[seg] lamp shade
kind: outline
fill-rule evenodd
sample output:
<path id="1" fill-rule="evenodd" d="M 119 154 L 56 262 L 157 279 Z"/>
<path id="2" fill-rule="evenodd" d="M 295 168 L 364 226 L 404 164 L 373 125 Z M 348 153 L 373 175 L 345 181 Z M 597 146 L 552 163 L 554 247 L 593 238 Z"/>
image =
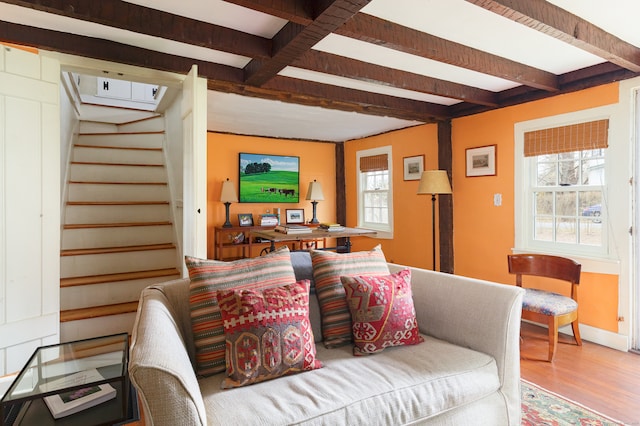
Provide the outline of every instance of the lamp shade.
<path id="1" fill-rule="evenodd" d="M 309 183 L 308 192 L 307 190 L 306 200 L 320 201 L 324 200 L 324 198 L 321 185 L 315 179 L 314 181 Z"/>
<path id="2" fill-rule="evenodd" d="M 444 170 L 429 170 L 422 173 L 417 192 L 419 194 L 451 194 L 452 192 L 447 172 Z"/>
<path id="3" fill-rule="evenodd" d="M 238 202 L 237 194 L 234 183 L 228 179 L 225 181 L 223 181 L 220 199 L 221 202 L 227 202 L 234 203 Z"/>

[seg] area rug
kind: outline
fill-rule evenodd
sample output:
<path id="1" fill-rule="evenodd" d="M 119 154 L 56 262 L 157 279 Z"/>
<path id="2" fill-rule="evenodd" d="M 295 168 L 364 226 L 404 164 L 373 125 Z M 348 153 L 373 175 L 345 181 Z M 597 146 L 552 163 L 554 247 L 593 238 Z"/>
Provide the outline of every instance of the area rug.
<path id="1" fill-rule="evenodd" d="M 522 380 L 521 393 L 522 391 L 522 426 L 567 426 L 571 425 L 590 426 L 624 426 L 624 423 L 615 420 L 594 411 L 554 393 L 544 389 L 530 382 Z"/>

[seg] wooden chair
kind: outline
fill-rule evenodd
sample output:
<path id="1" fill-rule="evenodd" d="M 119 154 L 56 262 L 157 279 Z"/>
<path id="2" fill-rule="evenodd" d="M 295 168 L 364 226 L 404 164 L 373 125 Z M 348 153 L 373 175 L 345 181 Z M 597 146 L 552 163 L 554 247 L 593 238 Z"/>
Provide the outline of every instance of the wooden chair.
<path id="1" fill-rule="evenodd" d="M 522 288 L 522 275 L 546 277 L 569 282 L 571 286 L 571 298 L 556 293 L 532 288 L 525 288 L 526 292 L 523 301 L 522 319 L 548 325 L 549 346 L 548 357 L 549 362 L 553 361 L 558 341 L 558 327 L 571 323 L 575 340 L 578 346 L 582 345 L 579 331 L 578 314 L 578 288 L 581 271 L 581 265 L 570 259 L 556 256 L 533 254 L 519 254 L 515 255 L 508 255 L 508 262 L 509 272 L 516 275 L 516 284 Z"/>

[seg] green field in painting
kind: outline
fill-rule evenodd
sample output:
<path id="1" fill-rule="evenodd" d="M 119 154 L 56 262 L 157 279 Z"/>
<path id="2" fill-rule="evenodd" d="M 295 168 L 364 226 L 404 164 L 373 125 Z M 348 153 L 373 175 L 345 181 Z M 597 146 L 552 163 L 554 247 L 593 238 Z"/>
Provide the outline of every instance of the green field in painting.
<path id="1" fill-rule="evenodd" d="M 299 202 L 299 196 L 298 185 L 299 179 L 298 172 L 282 171 L 271 171 L 267 173 L 253 174 L 246 175 L 241 172 L 240 179 L 240 202 L 274 203 L 295 203 Z M 294 190 L 293 194 L 286 195 L 279 192 L 281 190 Z"/>

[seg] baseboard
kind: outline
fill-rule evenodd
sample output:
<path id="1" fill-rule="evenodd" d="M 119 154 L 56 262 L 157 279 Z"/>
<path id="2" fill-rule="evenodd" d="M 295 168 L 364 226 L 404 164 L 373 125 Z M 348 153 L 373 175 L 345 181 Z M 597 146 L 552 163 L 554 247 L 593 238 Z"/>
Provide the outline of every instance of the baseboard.
<path id="1" fill-rule="evenodd" d="M 629 338 L 630 337 L 582 324 L 580 326 L 580 334 L 582 339 L 621 351 L 627 352 L 630 349 Z M 571 331 L 571 327 L 568 327 L 569 331 Z"/>
<path id="2" fill-rule="evenodd" d="M 629 337 L 583 324 L 580 324 L 580 331 L 581 339 L 617 350 L 625 352 L 629 351 L 630 347 Z M 559 331 L 564 334 L 573 336 L 572 326 L 568 325 L 566 326 L 560 327 Z M 524 320 L 523 321 L 546 328 L 546 325 L 535 323 Z"/>

